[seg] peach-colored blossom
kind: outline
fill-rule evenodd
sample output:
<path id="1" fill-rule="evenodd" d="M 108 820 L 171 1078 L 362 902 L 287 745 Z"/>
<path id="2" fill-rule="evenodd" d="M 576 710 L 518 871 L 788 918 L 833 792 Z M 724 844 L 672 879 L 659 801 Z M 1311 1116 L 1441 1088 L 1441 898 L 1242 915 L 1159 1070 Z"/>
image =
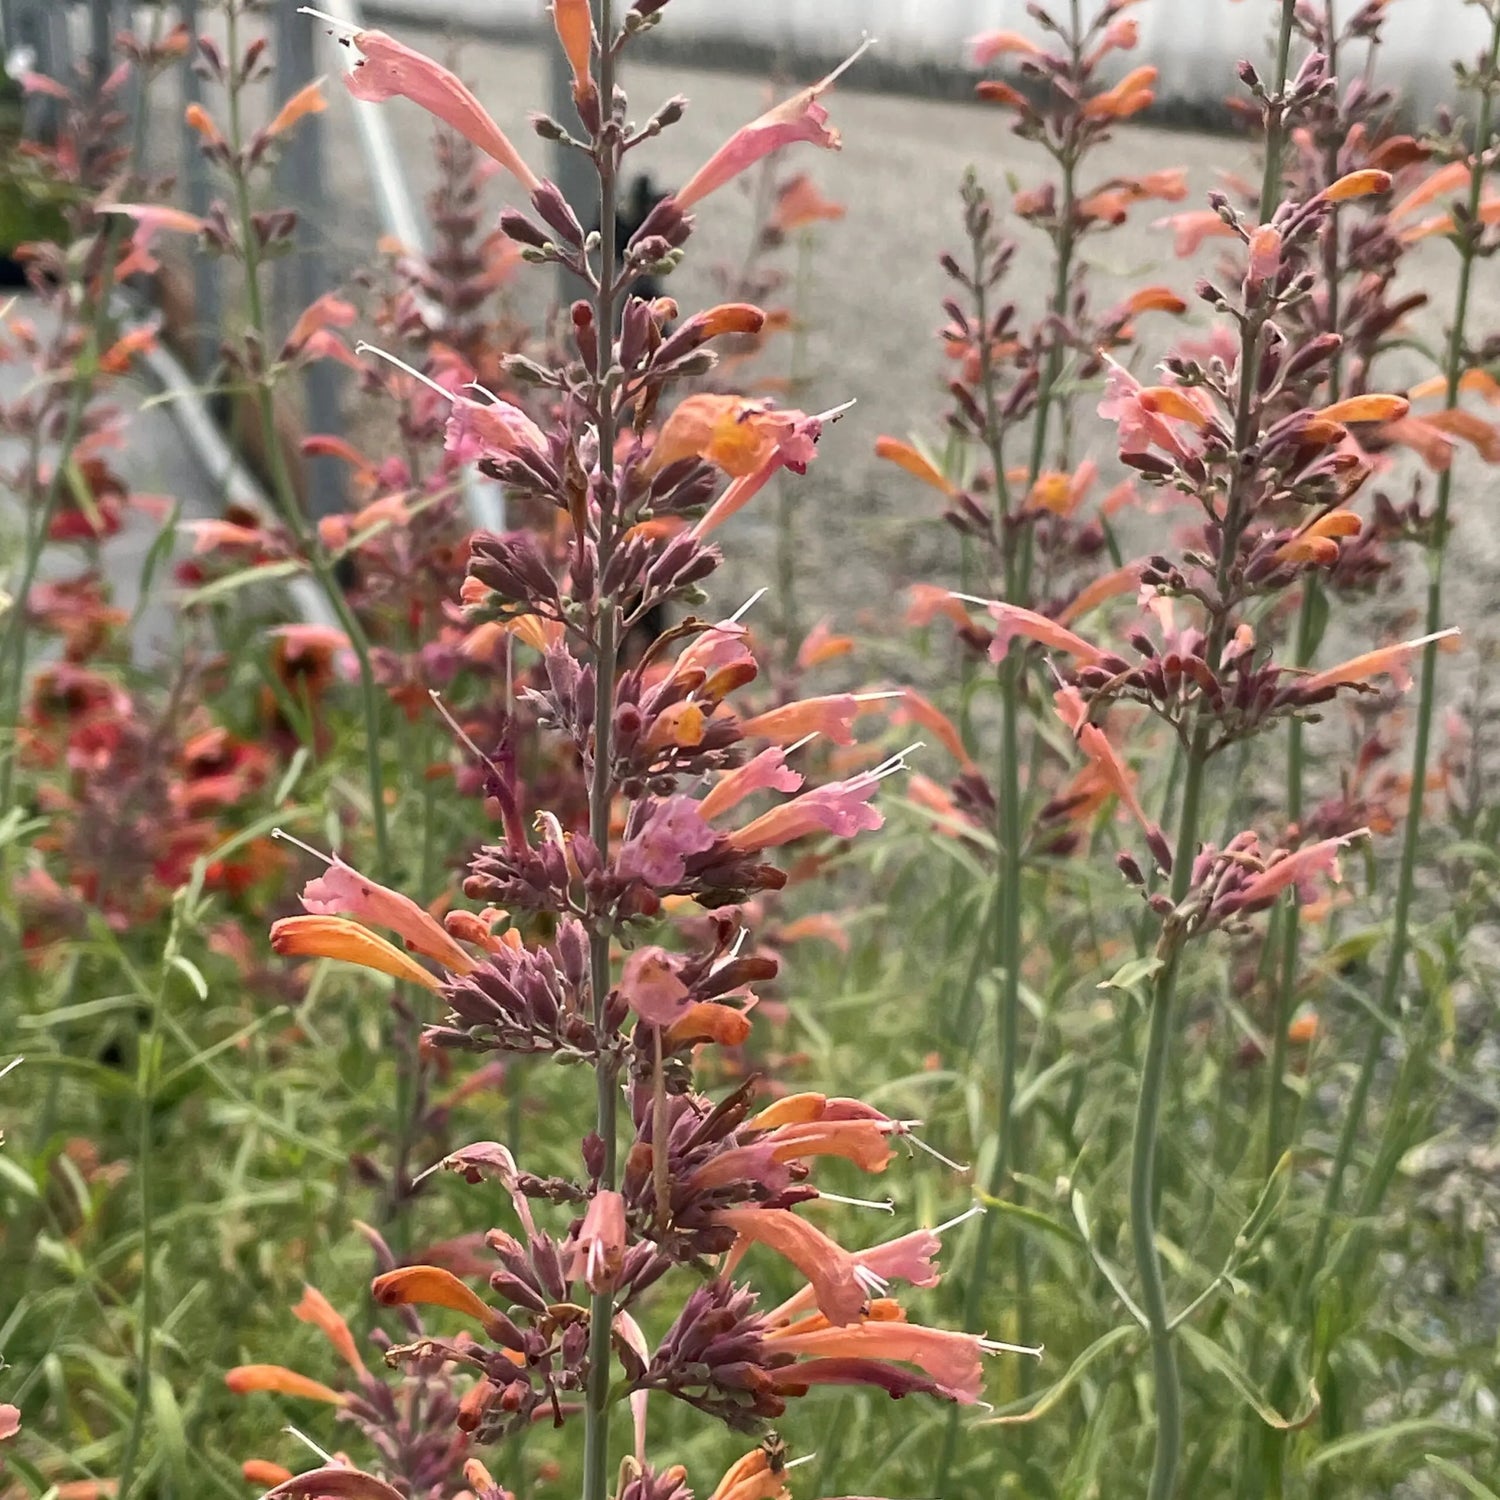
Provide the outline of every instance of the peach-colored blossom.
<path id="1" fill-rule="evenodd" d="M 847 210 L 845 206 L 823 196 L 808 174 L 798 174 L 780 189 L 769 220 L 770 227 L 784 234 L 788 234 L 817 222 L 837 221 L 845 217 Z"/>
<path id="2" fill-rule="evenodd" d="M 1081 112 L 1086 118 L 1124 119 L 1148 107 L 1155 99 L 1154 87 L 1157 77 L 1157 68 L 1148 65 L 1135 68 L 1111 88 L 1084 101 Z"/>
<path id="3" fill-rule="evenodd" d="M 441 1307 L 470 1316 L 495 1337 L 504 1328 L 496 1313 L 469 1287 L 450 1272 L 437 1266 L 417 1264 L 402 1266 L 374 1277 L 370 1292 L 380 1306 L 421 1305 Z"/>
<path id="4" fill-rule="evenodd" d="M 1088 642 L 1052 619 L 1020 606 L 1003 601 L 974 600 L 983 604 L 997 625 L 989 654 L 992 661 L 1003 662 L 1013 638 L 1021 636 L 1072 656 L 1087 664 L 1098 660 L 1102 653 Z"/>
<path id="5" fill-rule="evenodd" d="M 455 74 L 432 59 L 379 30 L 359 30 L 350 39 L 362 60 L 344 77 L 351 96 L 372 104 L 403 96 L 443 122 L 515 176 L 530 193 L 541 185 L 491 116 Z M 326 17 L 342 28 L 336 18 Z"/>
<path id="6" fill-rule="evenodd" d="M 1379 676 L 1389 676 L 1402 692 L 1411 687 L 1410 659 L 1429 645 L 1445 642 L 1456 642 L 1461 632 L 1456 626 L 1444 630 L 1410 640 L 1383 646 L 1357 656 L 1302 679 L 1301 686 L 1305 691 L 1317 691 L 1329 687 L 1362 685 Z"/>
<path id="7" fill-rule="evenodd" d="M 825 77 L 742 127 L 673 196 L 678 207 L 686 210 L 771 153 L 800 141 L 837 151 L 842 146 L 838 132 L 827 125 L 828 113 L 817 101 L 871 44 L 866 40 L 854 53 Z"/>
<path id="8" fill-rule="evenodd" d="M 633 951 L 624 963 L 618 991 L 633 1012 L 652 1025 L 666 1026 L 679 1019 L 688 1005 L 689 991 L 681 981 L 665 950 L 658 946 L 647 946 Z"/>
<path id="9" fill-rule="evenodd" d="M 205 228 L 206 220 L 170 206 L 117 202 L 100 203 L 95 210 L 100 213 L 117 213 L 130 217 L 135 223 L 128 253 L 115 268 L 115 280 L 122 281 L 135 274 L 154 274 L 161 266 L 149 249 L 158 233 L 166 232 L 196 235 Z"/>
<path id="10" fill-rule="evenodd" d="M 302 1298 L 291 1310 L 296 1318 L 319 1329 L 340 1356 L 358 1375 L 366 1374 L 366 1368 L 347 1324 L 318 1289 L 305 1284 Z"/>
<path id="11" fill-rule="evenodd" d="M 1179 258 L 1195 254 L 1206 238 L 1234 238 L 1234 232 L 1213 209 L 1186 211 L 1178 214 L 1170 215 L 1154 221 L 1153 227 L 1171 229 L 1174 235 L 1174 252 Z"/>
<path id="12" fill-rule="evenodd" d="M 969 39 L 968 48 L 973 65 L 981 68 L 990 65 L 998 57 L 1011 55 L 1038 56 L 1043 51 L 1036 43 L 1015 31 L 997 30 L 976 35 Z"/>
<path id="13" fill-rule="evenodd" d="M 778 746 L 770 746 L 739 767 L 723 773 L 699 803 L 699 813 L 703 819 L 710 820 L 723 814 L 755 792 L 769 789 L 791 794 L 799 790 L 803 783 L 803 777 L 785 765 L 785 751 Z"/>
<path id="14" fill-rule="evenodd" d="M 306 117 L 324 112 L 328 107 L 328 102 L 322 91 L 322 79 L 316 79 L 301 88 L 284 103 L 264 130 L 265 135 L 273 138 L 282 134 Z"/>
<path id="15" fill-rule="evenodd" d="M 225 1383 L 233 1393 L 269 1392 L 341 1406 L 348 1402 L 348 1396 L 297 1372 L 275 1364 L 251 1364 L 232 1368 L 225 1373 Z"/>
<path id="16" fill-rule="evenodd" d="M 923 455 L 913 445 L 888 436 L 879 436 L 876 441 L 874 449 L 876 456 L 894 464 L 921 482 L 950 497 L 958 492 L 956 487 Z"/>
<path id="17" fill-rule="evenodd" d="M 591 1199 L 576 1240 L 564 1249 L 568 1258 L 566 1274 L 572 1279 L 583 1281 L 590 1291 L 596 1294 L 614 1289 L 623 1261 L 627 1240 L 625 1199 L 618 1191 L 600 1189 Z"/>
<path id="18" fill-rule="evenodd" d="M 793 1264 L 812 1286 L 817 1305 L 831 1324 L 850 1324 L 860 1317 L 868 1299 L 853 1256 L 815 1227 L 785 1208 L 739 1207 L 714 1211 L 713 1220 L 734 1230 L 738 1238 L 733 1256 L 735 1260 L 749 1244 L 763 1244 Z"/>

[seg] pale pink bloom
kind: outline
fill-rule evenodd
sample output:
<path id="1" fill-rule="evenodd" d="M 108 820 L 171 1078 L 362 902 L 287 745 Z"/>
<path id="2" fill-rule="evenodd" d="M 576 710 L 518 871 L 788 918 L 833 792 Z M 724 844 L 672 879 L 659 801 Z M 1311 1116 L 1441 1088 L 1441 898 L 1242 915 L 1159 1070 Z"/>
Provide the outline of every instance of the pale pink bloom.
<path id="1" fill-rule="evenodd" d="M 1181 459 L 1200 446 L 1195 440 L 1181 436 L 1171 422 L 1186 422 L 1191 429 L 1200 430 L 1212 419 L 1212 408 L 1200 393 L 1168 385 L 1145 387 L 1125 368 L 1106 356 L 1106 392 L 1097 409 L 1099 415 L 1118 424 L 1120 453 L 1144 453 L 1154 446 Z"/>
<path id="2" fill-rule="evenodd" d="M 312 915 L 343 915 L 396 932 L 410 949 L 432 959 L 455 974 L 468 974 L 477 967 L 474 960 L 428 912 L 407 896 L 369 880 L 335 855 L 324 874 L 305 884 L 301 897 L 303 908 Z"/>
<path id="3" fill-rule="evenodd" d="M 590 1202 L 576 1240 L 563 1249 L 568 1258 L 567 1275 L 574 1280 L 582 1279 L 592 1293 L 610 1292 L 615 1285 L 623 1262 L 627 1236 L 625 1200 L 618 1191 L 599 1190 Z"/>
<path id="4" fill-rule="evenodd" d="M 163 205 L 110 202 L 98 205 L 97 213 L 119 213 L 134 219 L 136 226 L 130 241 L 130 251 L 118 264 L 115 271 L 115 280 L 122 281 L 135 274 L 154 274 L 161 265 L 151 253 L 150 246 L 158 233 L 167 232 L 196 235 L 204 229 L 206 221 L 185 211 Z"/>
<path id="5" fill-rule="evenodd" d="M 997 30 L 976 35 L 969 39 L 968 48 L 973 65 L 982 68 L 991 64 L 996 58 L 1007 55 L 1038 56 L 1042 50 L 1035 42 L 1014 31 Z"/>
<path id="6" fill-rule="evenodd" d="M 1372 650 L 1303 679 L 1300 686 L 1305 690 L 1365 684 L 1373 677 L 1385 675 L 1392 678 L 1399 690 L 1406 691 L 1411 685 L 1410 659 L 1428 645 L 1456 639 L 1461 633 L 1456 626 L 1442 631 Z"/>
<path id="7" fill-rule="evenodd" d="M 1174 236 L 1174 252 L 1179 257 L 1187 257 L 1197 252 L 1206 238 L 1234 237 L 1234 232 L 1214 210 L 1205 209 L 1186 211 L 1153 221 L 1153 227 L 1172 229 Z"/>
<path id="8" fill-rule="evenodd" d="M 773 746 L 762 751 L 743 765 L 723 774 L 698 804 L 700 817 L 710 820 L 728 811 L 749 796 L 761 790 L 773 790 L 790 794 L 801 789 L 803 777 L 785 765 L 785 752 L 781 747 Z"/>
<path id="9" fill-rule="evenodd" d="M 530 193 L 541 185 L 491 116 L 455 74 L 432 59 L 378 30 L 359 30 L 349 38 L 363 59 L 345 77 L 350 94 L 361 101 L 376 103 L 403 96 L 442 121 L 514 175 Z M 306 12 L 327 20 L 344 29 L 338 19 L 310 9 Z"/>
<path id="10" fill-rule="evenodd" d="M 762 815 L 728 836 L 728 842 L 740 852 L 755 852 L 819 833 L 829 833 L 840 838 L 850 838 L 860 831 L 879 829 L 883 823 L 882 813 L 868 805 L 882 779 L 875 772 L 865 772 L 847 781 L 830 783 L 805 792 Z"/>
<path id="11" fill-rule="evenodd" d="M 827 125 L 828 113 L 817 101 L 871 44 L 867 38 L 853 54 L 823 79 L 778 105 L 739 130 L 693 176 L 675 196 L 677 206 L 684 211 L 771 153 L 803 140 L 827 149 L 840 150 L 841 142 L 838 132 Z"/>
<path id="12" fill-rule="evenodd" d="M 816 454 L 816 446 L 825 423 L 835 419 L 847 408 L 847 404 L 827 412 L 811 416 L 793 410 L 774 414 L 792 420 L 776 427 L 774 445 L 753 470 L 736 477 L 693 528 L 693 536 L 700 537 L 706 535 L 740 510 L 784 467 L 798 474 L 804 473 Z"/>
<path id="13" fill-rule="evenodd" d="M 921 1289 L 938 1285 L 941 1276 L 935 1263 L 940 1247 L 939 1235 L 931 1229 L 919 1229 L 895 1239 L 852 1254 L 857 1264 L 877 1284 L 876 1291 L 882 1291 L 889 1283 L 899 1281 Z M 811 1311 L 817 1303 L 811 1287 L 804 1287 L 768 1314 L 767 1319 L 772 1326 L 782 1326 Z"/>
<path id="14" fill-rule="evenodd" d="M 1096 662 L 1103 655 L 1098 649 L 1056 621 L 1023 607 L 1005 602 L 975 599 L 970 602 L 982 603 L 996 623 L 996 630 L 989 652 L 990 659 L 998 664 L 1004 660 L 1012 640 L 1018 636 L 1036 641 L 1050 648 L 1073 656 L 1086 664 Z"/>
<path id="15" fill-rule="evenodd" d="M 658 946 L 648 946 L 636 950 L 625 960 L 619 985 L 619 993 L 635 1014 L 654 1026 L 667 1026 L 678 1019 L 689 1005 L 689 992 L 678 976 L 666 951 Z"/>
<path id="16" fill-rule="evenodd" d="M 1265 904 L 1295 884 L 1299 900 L 1314 900 L 1318 893 L 1317 880 L 1325 876 L 1337 883 L 1342 879 L 1338 856 L 1340 851 L 1355 840 L 1368 835 L 1368 830 L 1360 829 L 1351 833 L 1305 846 L 1270 864 L 1236 893 L 1239 902 L 1245 906 Z"/>
<path id="17" fill-rule="evenodd" d="M 659 803 L 643 829 L 621 847 L 616 863 L 617 873 L 626 878 L 634 878 L 656 887 L 672 887 L 684 877 L 687 857 L 707 850 L 715 843 L 716 835 L 704 820 L 696 803 L 686 796 L 674 796 Z"/>

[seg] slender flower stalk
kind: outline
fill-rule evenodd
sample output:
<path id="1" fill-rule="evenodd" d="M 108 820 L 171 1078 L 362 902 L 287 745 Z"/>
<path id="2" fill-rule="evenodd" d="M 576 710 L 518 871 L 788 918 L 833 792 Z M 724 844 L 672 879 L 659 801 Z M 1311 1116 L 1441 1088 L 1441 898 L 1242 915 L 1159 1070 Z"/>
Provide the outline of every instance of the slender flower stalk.
<path id="1" fill-rule="evenodd" d="M 612 0 L 599 0 L 599 92 L 604 119 L 595 136 L 593 154 L 599 186 L 599 253 L 593 299 L 594 327 L 598 332 L 592 394 L 597 414 L 600 473 L 599 563 L 601 576 L 608 573 L 618 539 L 614 512 L 615 390 L 611 375 L 617 275 L 616 194 L 621 139 L 614 100 L 616 47 Z M 612 730 L 620 645 L 618 608 L 613 598 L 604 597 L 596 624 L 594 734 L 589 796 L 589 828 L 602 861 L 608 859 L 614 787 Z M 583 1500 L 606 1500 L 609 1481 L 609 1398 L 614 1301 L 612 1286 L 594 1290 L 590 1313 L 589 1370 L 585 1409 Z M 617 1104 L 619 1089 L 615 1062 L 602 1057 L 596 1069 L 596 1134 L 602 1145 L 599 1191 L 614 1191 L 617 1181 Z M 610 932 L 602 923 L 590 935 L 590 967 L 596 1026 L 602 1033 L 611 985 Z"/>

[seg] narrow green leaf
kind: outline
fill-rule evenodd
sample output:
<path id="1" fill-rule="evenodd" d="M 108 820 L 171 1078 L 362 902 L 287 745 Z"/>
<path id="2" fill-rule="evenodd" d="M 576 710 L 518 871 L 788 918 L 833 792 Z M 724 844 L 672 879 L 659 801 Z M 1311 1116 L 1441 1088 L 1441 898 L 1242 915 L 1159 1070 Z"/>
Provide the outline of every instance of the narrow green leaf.
<path id="1" fill-rule="evenodd" d="M 1222 1375 L 1266 1425 L 1279 1431 L 1298 1431 L 1309 1425 L 1321 1409 L 1321 1400 L 1315 1384 L 1309 1382 L 1307 1403 L 1302 1411 L 1289 1418 L 1284 1418 L 1255 1389 L 1248 1375 L 1220 1346 L 1191 1326 L 1185 1325 L 1178 1330 L 1179 1339 L 1204 1369 Z"/>
<path id="2" fill-rule="evenodd" d="M 1055 1408 L 1073 1387 L 1077 1385 L 1086 1371 L 1104 1355 L 1137 1334 L 1138 1330 L 1133 1325 L 1121 1325 L 1098 1339 L 1080 1354 L 1059 1381 L 1045 1391 L 1024 1411 L 1017 1413 L 1002 1412 L 976 1425 L 980 1426 L 1025 1424 L 1037 1420 Z"/>

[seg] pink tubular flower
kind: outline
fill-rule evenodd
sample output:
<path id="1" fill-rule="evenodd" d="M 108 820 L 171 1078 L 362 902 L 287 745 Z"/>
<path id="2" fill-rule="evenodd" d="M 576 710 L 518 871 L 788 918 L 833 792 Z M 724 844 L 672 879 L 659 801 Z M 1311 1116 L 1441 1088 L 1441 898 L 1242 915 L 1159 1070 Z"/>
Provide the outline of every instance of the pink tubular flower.
<path id="1" fill-rule="evenodd" d="M 976 35 L 969 39 L 968 48 L 973 65 L 980 68 L 987 67 L 999 57 L 1009 55 L 1038 56 L 1042 50 L 1037 44 L 1019 33 L 1003 30 L 997 30 Z"/>
<path id="2" fill-rule="evenodd" d="M 582 1279 L 593 1294 L 613 1290 L 623 1261 L 627 1235 L 625 1200 L 618 1191 L 602 1190 L 594 1195 L 586 1212 L 577 1239 L 564 1251 L 569 1257 L 567 1273 L 571 1279 Z"/>
<path id="3" fill-rule="evenodd" d="M 1117 423 L 1121 454 L 1144 453 L 1155 447 L 1181 460 L 1199 446 L 1195 440 L 1179 433 L 1171 422 L 1186 422 L 1190 428 L 1200 432 L 1212 419 L 1212 408 L 1200 393 L 1166 385 L 1145 387 L 1125 368 L 1106 356 L 1106 395 L 1097 408 L 1099 416 Z"/>
<path id="4" fill-rule="evenodd" d="M 766 1336 L 767 1347 L 777 1352 L 807 1356 L 816 1363 L 827 1361 L 893 1362 L 915 1366 L 930 1380 L 938 1393 L 964 1405 L 979 1401 L 983 1378 L 982 1355 L 1007 1347 L 976 1335 L 907 1323 L 893 1304 L 876 1308 L 888 1314 L 844 1327 L 824 1327 L 818 1319 L 807 1320 L 812 1326 L 804 1328 L 795 1323 L 784 1329 L 771 1330 Z M 806 1367 L 789 1366 L 784 1375 L 790 1383 L 809 1379 Z"/>
<path id="5" fill-rule="evenodd" d="M 530 193 L 541 184 L 473 93 L 447 68 L 379 30 L 357 30 L 348 38 L 362 59 L 344 78 L 351 96 L 364 102 L 377 103 L 403 96 L 443 122 L 515 176 Z M 330 22 L 342 32 L 349 30 L 344 22 L 309 7 L 303 12 Z"/>
<path id="6" fill-rule="evenodd" d="M 938 1285 L 940 1275 L 935 1263 L 940 1247 L 939 1235 L 931 1229 L 920 1229 L 892 1240 L 852 1254 L 868 1278 L 875 1278 L 881 1290 L 891 1282 L 899 1281 L 921 1289 Z M 816 1304 L 811 1286 L 803 1288 L 766 1315 L 771 1326 L 783 1326 L 813 1310 Z"/>
<path id="7" fill-rule="evenodd" d="M 785 753 L 780 747 L 770 746 L 741 766 L 722 775 L 698 805 L 699 816 L 708 821 L 728 811 L 752 794 L 764 790 L 773 790 L 788 794 L 799 791 L 803 783 L 803 777 L 785 765 Z"/>
<path id="8" fill-rule="evenodd" d="M 755 852 L 819 833 L 828 833 L 846 839 L 863 830 L 876 830 L 883 825 L 883 814 L 868 805 L 882 777 L 874 772 L 867 772 L 846 781 L 830 783 L 805 792 L 762 815 L 728 836 L 729 845 L 742 852 Z"/>
<path id="9" fill-rule="evenodd" d="M 445 428 L 445 450 L 460 464 L 474 463 L 484 458 L 494 460 L 506 457 L 532 455 L 545 458 L 548 440 L 543 432 L 521 408 L 501 398 L 492 396 L 486 403 L 455 393 L 428 375 L 376 346 L 362 342 L 356 346 L 356 353 L 370 353 L 393 365 L 450 403 L 454 411 Z"/>
<path id="10" fill-rule="evenodd" d="M 830 1324 L 852 1324 L 864 1311 L 869 1297 L 854 1256 L 811 1224 L 785 1208 L 739 1207 L 716 1210 L 712 1219 L 734 1230 L 738 1238 L 730 1260 L 735 1261 L 751 1243 L 764 1244 L 790 1262 L 810 1283 L 819 1310 Z"/>
<path id="11" fill-rule="evenodd" d="M 687 856 L 705 851 L 714 844 L 716 836 L 706 823 L 696 803 L 686 796 L 674 796 L 659 804 L 643 828 L 620 848 L 616 871 L 627 878 L 637 878 L 655 887 L 671 887 L 684 877 Z"/>
<path id="12" fill-rule="evenodd" d="M 1101 729 L 1089 721 L 1087 708 L 1076 687 L 1066 686 L 1054 694 L 1054 703 L 1059 715 L 1103 781 L 1125 806 L 1145 834 L 1154 853 L 1165 869 L 1170 863 L 1170 857 L 1160 829 L 1148 818 L 1136 795 L 1133 777 Z"/>
<path id="13" fill-rule="evenodd" d="M 304 908 L 309 914 L 350 916 L 366 924 L 387 928 L 397 933 L 410 949 L 461 975 L 471 973 L 478 965 L 428 912 L 407 896 L 369 880 L 335 855 L 324 874 L 307 883 L 300 897 Z"/>
<path id="14" fill-rule="evenodd" d="M 1338 856 L 1341 850 L 1357 839 L 1368 835 L 1368 829 L 1360 830 L 1305 846 L 1270 864 L 1236 894 L 1236 904 L 1245 907 L 1264 906 L 1289 887 L 1296 886 L 1300 900 L 1316 899 L 1316 880 L 1325 875 L 1337 883 L 1341 878 Z"/>
<path id="15" fill-rule="evenodd" d="M 1456 626 L 1411 640 L 1385 646 L 1362 654 L 1303 679 L 1300 684 L 1303 691 L 1315 691 L 1325 688 L 1366 684 L 1375 676 L 1389 675 L 1400 690 L 1405 691 L 1411 686 L 1410 659 L 1428 645 L 1456 639 L 1461 634 Z"/>
<path id="16" fill-rule="evenodd" d="M 1174 236 L 1174 252 L 1180 259 L 1195 254 L 1206 238 L 1232 238 L 1234 232 L 1214 210 L 1205 209 L 1187 211 L 1155 220 L 1152 227 L 1172 229 Z"/>
<path id="17" fill-rule="evenodd" d="M 169 232 L 196 235 L 205 228 L 205 220 L 184 211 L 161 205 L 110 202 L 98 205 L 97 213 L 120 213 L 133 219 L 136 226 L 131 238 L 129 254 L 118 263 L 115 272 L 115 280 L 122 281 L 135 274 L 154 274 L 161 266 L 149 250 L 158 232 Z"/>
<path id="18" fill-rule="evenodd" d="M 1073 656 L 1087 665 L 1099 660 L 1102 652 L 1078 635 L 1046 616 L 1010 603 L 962 596 L 954 596 L 984 606 L 996 623 L 996 629 L 989 653 L 990 659 L 996 663 L 1003 662 L 1013 638 L 1020 636 L 1036 641 L 1050 648 Z"/>
<path id="19" fill-rule="evenodd" d="M 802 140 L 835 151 L 842 146 L 838 132 L 827 125 L 828 113 L 817 101 L 872 43 L 868 38 L 845 61 L 818 82 L 776 106 L 736 132 L 674 196 L 677 206 L 684 211 L 771 153 Z"/>
<path id="20" fill-rule="evenodd" d="M 665 950 L 657 946 L 647 946 L 632 952 L 623 967 L 619 988 L 620 995 L 641 1019 L 655 1026 L 669 1026 L 680 1018 L 690 1005 L 688 988 L 681 982 Z"/>

